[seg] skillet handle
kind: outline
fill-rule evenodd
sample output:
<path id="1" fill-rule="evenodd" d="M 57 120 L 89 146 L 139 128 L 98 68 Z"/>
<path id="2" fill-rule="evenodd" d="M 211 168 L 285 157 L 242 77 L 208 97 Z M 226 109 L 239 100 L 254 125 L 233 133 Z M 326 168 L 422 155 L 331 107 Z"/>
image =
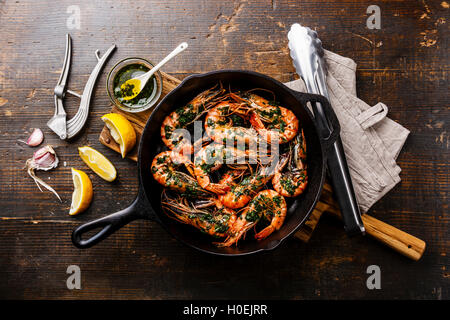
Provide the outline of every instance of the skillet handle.
<path id="1" fill-rule="evenodd" d="M 136 198 L 130 206 L 122 210 L 99 219 L 83 224 L 75 229 L 72 234 L 72 241 L 75 246 L 81 249 L 92 247 L 94 245 L 105 239 L 119 229 L 132 221 L 144 218 L 142 209 L 144 209 L 142 196 L 140 192 Z M 83 240 L 82 238 L 83 234 L 98 228 L 102 229 L 87 239 Z"/>
<path id="2" fill-rule="evenodd" d="M 327 99 L 323 96 L 319 95 L 306 93 L 302 93 L 292 90 L 292 91 L 299 101 L 300 100 L 305 106 L 309 102 L 312 106 L 314 117 L 314 121 L 319 132 L 319 137 L 324 147 L 325 155 L 326 157 L 333 145 L 339 137 L 340 127 L 339 121 L 335 113 Z M 319 106 L 316 104 L 319 103 Z"/>

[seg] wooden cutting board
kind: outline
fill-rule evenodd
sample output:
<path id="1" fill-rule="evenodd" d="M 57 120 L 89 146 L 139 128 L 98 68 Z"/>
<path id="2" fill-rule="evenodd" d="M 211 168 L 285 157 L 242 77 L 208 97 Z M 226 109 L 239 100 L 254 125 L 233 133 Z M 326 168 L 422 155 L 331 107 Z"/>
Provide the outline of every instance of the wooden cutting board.
<path id="1" fill-rule="evenodd" d="M 423 254 L 426 244 L 424 241 L 372 217 L 364 213 L 362 219 L 367 233 L 374 238 L 405 256 L 414 260 L 419 260 Z M 323 212 L 328 212 L 340 218 L 340 214 L 339 207 L 332 196 L 332 187 L 326 180 L 320 199 L 308 220 L 297 232 L 294 236 L 304 242 L 308 242 Z M 139 113 L 127 113 L 113 106 L 111 112 L 121 114 L 127 118 L 132 124 L 136 132 L 138 142 L 146 123 L 152 111 L 152 109 Z M 177 86 L 182 81 L 162 72 L 161 72 L 163 79 L 163 88 L 160 100 Z M 99 138 L 101 143 L 115 151 L 120 153 L 119 145 L 114 141 L 110 134 L 109 129 L 105 126 L 102 131 Z M 137 147 L 140 143 L 136 143 L 136 147 L 128 154 L 128 158 L 137 161 Z"/>
<path id="2" fill-rule="evenodd" d="M 319 202 L 316 206 L 311 216 L 305 224 L 295 235 L 298 238 L 305 242 L 309 240 L 323 212 L 327 211 L 334 212 L 339 210 L 331 195 L 331 186 L 326 184 L 325 189 L 330 191 L 323 193 Z M 153 109 L 150 109 L 140 113 L 127 113 L 114 106 L 113 105 L 111 112 L 121 114 L 127 118 L 132 124 L 136 132 L 138 141 L 139 141 L 143 130 L 148 119 Z M 163 88 L 160 100 L 177 86 L 182 81 L 165 73 L 161 72 L 163 79 Z M 120 153 L 119 145 L 114 141 L 110 134 L 109 129 L 105 126 L 100 135 L 99 139 L 101 143 L 115 151 Z M 132 160 L 137 161 L 137 147 L 140 143 L 136 142 L 136 147 L 126 156 Z"/>

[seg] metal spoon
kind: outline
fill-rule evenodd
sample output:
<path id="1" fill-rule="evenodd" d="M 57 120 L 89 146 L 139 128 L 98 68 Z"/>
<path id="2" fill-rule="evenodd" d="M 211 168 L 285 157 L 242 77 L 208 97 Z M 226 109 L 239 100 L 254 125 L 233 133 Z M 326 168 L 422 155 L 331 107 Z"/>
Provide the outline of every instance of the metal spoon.
<path id="1" fill-rule="evenodd" d="M 157 71 L 170 60 L 183 51 L 188 47 L 188 43 L 184 42 L 179 45 L 168 55 L 160 62 L 149 71 L 145 73 L 138 77 L 130 79 L 124 82 L 121 86 L 122 98 L 125 100 L 130 100 L 134 98 L 142 91 L 145 86 L 147 82 L 153 75 Z"/>

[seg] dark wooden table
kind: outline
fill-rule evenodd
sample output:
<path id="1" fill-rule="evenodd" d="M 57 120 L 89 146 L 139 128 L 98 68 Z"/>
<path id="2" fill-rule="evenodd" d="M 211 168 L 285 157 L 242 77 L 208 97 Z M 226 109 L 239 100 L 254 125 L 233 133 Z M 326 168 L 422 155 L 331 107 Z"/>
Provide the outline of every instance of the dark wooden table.
<path id="1" fill-rule="evenodd" d="M 129 299 L 206 298 L 330 299 L 349 298 L 449 299 L 449 163 L 448 95 L 449 47 L 449 3 L 442 1 L 376 1 L 381 9 L 381 30 L 369 30 L 366 26 L 368 1 L 245 1 L 241 2 L 203 1 L 86 1 L 80 5 L 80 30 L 69 30 L 67 25 L 69 1 L 8 1 L 0 1 L 0 134 L 1 138 L 0 151 L 0 298 L 63 299 L 110 298 Z M 142 221 L 134 222 L 100 244 L 88 250 L 75 249 L 70 240 L 71 232 L 77 225 L 126 207 L 138 191 L 136 163 L 126 160 L 97 142 L 103 124 L 99 117 L 111 109 L 104 85 L 107 72 L 120 58 L 137 55 L 157 62 L 181 41 L 189 41 L 189 49 L 164 67 L 165 71 L 177 77 L 223 68 L 241 68 L 262 72 L 282 81 L 296 79 L 287 46 L 286 35 L 291 23 L 299 22 L 317 30 L 326 48 L 354 59 L 358 65 L 357 79 L 358 95 L 370 104 L 382 101 L 390 107 L 389 116 L 412 131 L 398 160 L 403 181 L 370 210 L 370 214 L 425 240 L 428 246 L 421 261 L 413 262 L 368 238 L 348 238 L 338 220 L 324 216 L 308 245 L 292 238 L 273 252 L 239 258 L 212 257 L 195 251 L 173 240 L 157 223 Z M 90 116 L 83 134 L 69 143 L 60 140 L 45 126 L 54 111 L 52 94 L 63 62 L 64 36 L 69 31 L 73 38 L 73 60 L 69 87 L 81 91 L 96 61 L 94 50 L 104 51 L 114 42 L 119 48 L 106 66 L 95 90 Z M 23 169 L 25 161 L 35 151 L 16 140 L 26 138 L 30 128 L 41 127 L 45 133 L 45 142 L 56 146 L 62 164 L 55 171 L 37 173 L 56 188 L 64 200 L 60 204 L 50 192 L 41 193 Z M 70 166 L 87 171 L 94 185 L 94 200 L 87 212 L 75 217 L 68 216 L 72 190 Z M 90 145 L 104 153 L 116 166 L 120 176 L 115 183 L 106 183 L 88 169 L 78 156 L 77 146 Z M 66 286 L 68 265 L 77 265 L 81 267 L 82 290 L 69 290 Z M 381 290 L 368 290 L 366 268 L 373 263 L 381 268 Z M 75 98 L 69 98 L 67 103 L 71 116 L 78 106 Z"/>

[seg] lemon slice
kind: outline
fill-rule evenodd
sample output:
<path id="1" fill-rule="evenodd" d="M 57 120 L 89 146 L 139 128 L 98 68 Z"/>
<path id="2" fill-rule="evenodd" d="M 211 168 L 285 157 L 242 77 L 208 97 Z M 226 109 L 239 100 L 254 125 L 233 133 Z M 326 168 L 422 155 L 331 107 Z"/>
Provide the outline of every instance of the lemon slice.
<path id="1" fill-rule="evenodd" d="M 109 130 L 115 142 L 119 144 L 122 157 L 123 159 L 129 151 L 133 148 L 136 143 L 136 134 L 134 129 L 130 122 L 123 116 L 119 114 L 114 113 L 110 113 L 103 116 L 102 115 L 102 119 Z"/>
<path id="2" fill-rule="evenodd" d="M 114 166 L 106 157 L 96 150 L 88 146 L 78 148 L 81 159 L 98 175 L 105 180 L 111 182 L 115 180 L 117 175 L 117 172 Z"/>
<path id="3" fill-rule="evenodd" d="M 70 209 L 69 215 L 76 215 L 86 210 L 89 206 L 92 200 L 93 194 L 93 189 L 91 181 L 87 175 L 87 174 L 82 171 L 71 168 L 74 187 L 74 191 L 72 195 L 72 201 Z"/>

